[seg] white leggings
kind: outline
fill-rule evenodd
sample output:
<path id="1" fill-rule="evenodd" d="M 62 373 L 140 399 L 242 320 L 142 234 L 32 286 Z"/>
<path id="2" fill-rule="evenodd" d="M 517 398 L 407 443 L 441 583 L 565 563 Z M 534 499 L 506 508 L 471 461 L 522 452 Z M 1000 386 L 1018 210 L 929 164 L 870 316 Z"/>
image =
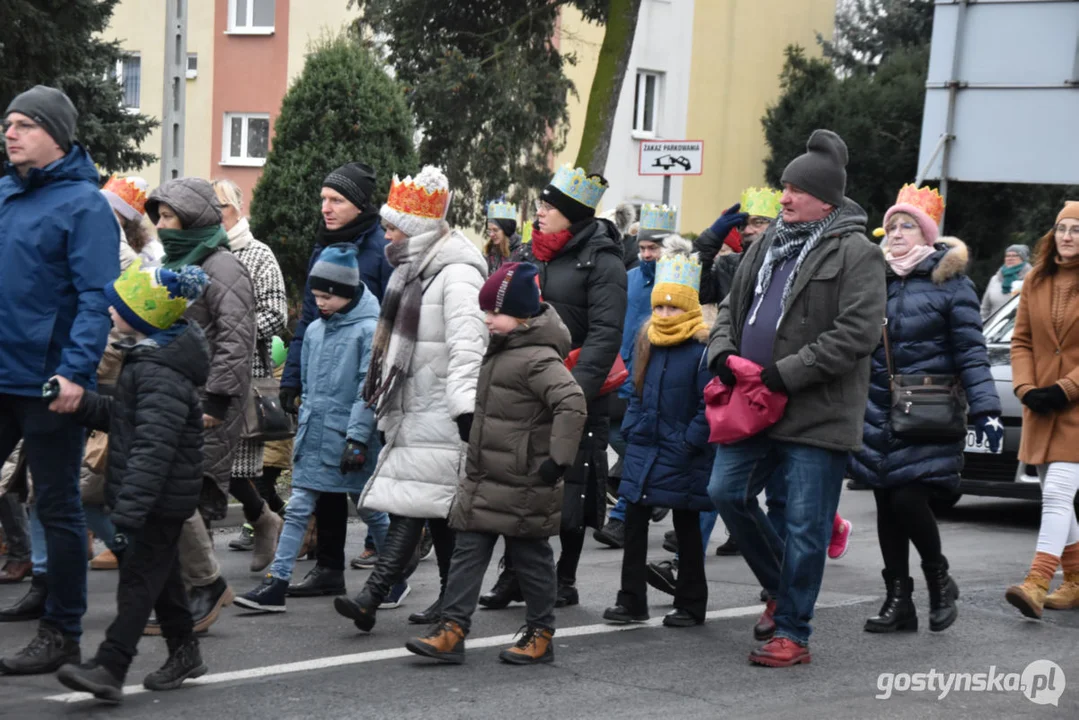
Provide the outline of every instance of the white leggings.
<path id="1" fill-rule="evenodd" d="M 1037 470 L 1042 487 L 1042 509 L 1041 522 L 1037 545 L 1037 551 L 1060 557 L 1065 547 L 1079 541 L 1079 523 L 1077 519 L 1074 502 L 1079 484 L 1079 463 L 1055 462 L 1038 466 Z"/>

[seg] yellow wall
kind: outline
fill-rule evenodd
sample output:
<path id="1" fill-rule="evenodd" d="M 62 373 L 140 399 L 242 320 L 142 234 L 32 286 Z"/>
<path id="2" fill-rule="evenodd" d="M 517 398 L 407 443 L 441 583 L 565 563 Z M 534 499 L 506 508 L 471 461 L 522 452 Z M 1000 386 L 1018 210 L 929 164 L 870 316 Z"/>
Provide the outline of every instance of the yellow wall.
<path id="1" fill-rule="evenodd" d="M 213 81 L 215 0 L 188 0 L 187 53 L 197 53 L 199 67 L 197 79 L 186 81 L 186 110 L 184 175 L 210 179 L 212 163 L 211 152 L 213 134 L 221 131 L 220 122 L 213 119 Z"/>
<path id="2" fill-rule="evenodd" d="M 578 63 L 574 66 L 566 65 L 565 74 L 575 84 L 577 95 L 567 93 L 568 133 L 565 148 L 555 157 L 555 168 L 564 164 L 574 164 L 580 147 L 589 95 L 604 34 L 604 26 L 586 22 L 580 12 L 571 6 L 563 6 L 559 37 L 560 51 L 563 55 L 576 54 Z"/>
<path id="3" fill-rule="evenodd" d="M 332 35 L 341 31 L 361 14 L 355 5 L 351 10 L 347 9 L 347 2 L 343 0 L 335 0 L 331 2 L 320 2 L 318 12 L 312 12 L 308 4 L 311 0 L 292 0 L 289 22 L 288 63 L 288 85 L 302 72 L 311 41 L 320 39 L 324 34 Z"/>
<path id="4" fill-rule="evenodd" d="M 709 226 L 723 209 L 736 202 L 743 188 L 763 183 L 767 151 L 761 121 L 767 107 L 777 100 L 785 46 L 798 43 L 811 54 L 820 54 L 815 35 L 833 36 L 836 0 L 696 0 L 687 138 L 705 140 L 704 175 L 684 180 L 680 222 L 682 230 L 697 232 Z"/>

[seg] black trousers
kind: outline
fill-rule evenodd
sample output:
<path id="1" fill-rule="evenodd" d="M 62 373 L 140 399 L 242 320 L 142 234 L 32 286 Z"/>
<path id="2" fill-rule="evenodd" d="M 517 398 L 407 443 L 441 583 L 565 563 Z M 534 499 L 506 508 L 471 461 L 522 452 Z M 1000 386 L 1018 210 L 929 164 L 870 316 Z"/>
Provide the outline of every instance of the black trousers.
<path id="1" fill-rule="evenodd" d="M 408 578 L 415 570 L 419 561 L 417 550 L 425 523 L 431 533 L 440 574 L 441 591 L 444 591 L 454 548 L 454 534 L 446 519 L 433 519 L 411 518 L 393 515 L 388 529 L 384 552 L 380 554 L 377 563 L 359 596 L 359 603 L 368 608 L 377 608 L 397 583 Z"/>
<path id="2" fill-rule="evenodd" d="M 706 612 L 708 591 L 704 570 L 704 554 L 700 529 L 700 512 L 676 509 L 672 511 L 679 549 L 678 570 L 674 603 L 675 608 L 684 610 L 703 622 Z M 625 541 L 621 579 L 621 587 L 616 602 L 635 614 L 646 614 L 648 609 L 647 596 L 647 566 L 648 534 L 652 508 L 638 503 L 628 503 L 626 509 Z"/>
<path id="3" fill-rule="evenodd" d="M 264 501 L 254 484 L 251 478 L 234 476 L 230 478 L 229 491 L 232 496 L 239 500 L 242 506 L 245 519 L 248 523 L 253 523 L 258 520 L 262 512 Z"/>
<path id="4" fill-rule="evenodd" d="M 347 537 L 348 507 L 349 499 L 347 493 L 320 493 L 315 510 L 317 537 L 316 561 L 319 566 L 330 569 L 343 571 L 345 567 L 345 545 Z"/>
<path id="5" fill-rule="evenodd" d="M 935 516 L 929 504 L 932 489 L 918 482 L 893 488 L 875 489 L 874 494 L 877 507 L 877 523 L 878 537 L 886 571 L 900 577 L 909 577 L 909 545 L 913 542 L 921 557 L 922 565 L 939 563 L 941 559 L 941 540 Z"/>
<path id="6" fill-rule="evenodd" d="M 156 613 L 164 637 L 170 641 L 170 647 L 189 638 L 193 632 L 193 621 L 180 571 L 179 556 L 179 538 L 185 521 L 165 519 L 149 516 L 143 528 L 128 537 L 128 547 L 122 554 L 117 592 L 117 617 L 107 629 L 106 636 L 97 653 L 96 660 L 121 679 L 125 677 L 152 610 Z"/>
<path id="7" fill-rule="evenodd" d="M 258 478 L 254 479 L 255 486 L 259 494 L 267 503 L 271 511 L 280 513 L 285 504 L 277 492 L 276 483 L 283 471 L 281 468 L 265 466 L 262 475 Z"/>

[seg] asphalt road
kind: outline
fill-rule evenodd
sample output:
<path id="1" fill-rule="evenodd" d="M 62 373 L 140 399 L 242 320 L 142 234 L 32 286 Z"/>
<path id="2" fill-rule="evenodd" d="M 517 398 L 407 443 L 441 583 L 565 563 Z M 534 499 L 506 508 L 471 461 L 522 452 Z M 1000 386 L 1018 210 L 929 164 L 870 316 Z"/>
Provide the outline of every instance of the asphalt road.
<path id="1" fill-rule="evenodd" d="M 141 677 L 164 662 L 164 642 L 146 637 L 127 681 L 133 693 L 121 707 L 98 706 L 87 696 L 71 696 L 52 677 L 0 678 L 0 718 L 92 717 L 181 719 L 206 718 L 427 718 L 818 718 L 1079 718 L 1079 612 L 1049 613 L 1043 622 L 1023 620 L 1002 598 L 1005 586 L 1022 578 L 1033 553 L 1039 510 L 1031 503 L 964 498 L 942 521 L 943 545 L 962 591 L 959 622 L 945 633 L 929 634 L 924 581 L 914 578 L 922 627 L 918 633 L 876 637 L 862 631 L 863 620 L 877 610 L 882 594 L 871 494 L 844 490 L 841 512 L 856 525 L 849 555 L 828 565 L 816 618 L 812 665 L 780 670 L 751 667 L 745 658 L 755 645 L 750 630 L 761 607 L 753 578 L 741 558 L 708 557 L 711 620 L 702 627 L 676 630 L 657 627 L 669 598 L 652 594 L 654 624 L 623 631 L 604 625 L 600 613 L 615 600 L 621 555 L 588 540 L 580 571 L 581 606 L 559 612 L 555 664 L 533 668 L 504 666 L 496 655 L 523 623 L 523 606 L 477 613 L 464 666 L 442 666 L 407 654 L 402 644 L 419 629 L 406 623 L 406 614 L 426 606 L 438 588 L 434 560 L 423 563 L 413 579 L 413 592 L 402 609 L 381 612 L 374 633 L 365 636 L 335 614 L 328 599 L 291 599 L 284 615 L 253 616 L 230 607 L 202 643 L 210 672 L 198 685 L 167 693 L 141 693 Z M 92 654 L 113 614 L 116 573 L 92 572 L 90 578 L 90 609 L 85 621 L 84 654 Z M 1057 705 L 1033 703 L 1022 691 L 1005 689 L 1036 660 L 1053 660 L 1067 681 Z M 234 530 L 215 536 L 226 576 L 238 593 L 256 585 L 259 577 L 247 572 L 248 555 L 224 549 Z M 989 674 L 989 690 L 913 691 L 919 681 L 939 683 L 951 673 Z M 32 638 L 33 623 L 0 625 L 0 652 L 8 652 Z M 0 586 L 0 603 L 6 604 L 23 594 L 25 586 Z M 662 559 L 661 538 L 669 519 L 652 531 L 653 556 Z M 357 592 L 367 573 L 348 570 L 349 590 Z M 362 526 L 350 529 L 350 555 L 360 549 Z M 1035 698 L 1046 701 L 1053 693 L 1042 690 Z M 297 571 L 304 574 L 313 563 L 303 561 Z M 712 546 L 724 540 L 719 528 Z"/>

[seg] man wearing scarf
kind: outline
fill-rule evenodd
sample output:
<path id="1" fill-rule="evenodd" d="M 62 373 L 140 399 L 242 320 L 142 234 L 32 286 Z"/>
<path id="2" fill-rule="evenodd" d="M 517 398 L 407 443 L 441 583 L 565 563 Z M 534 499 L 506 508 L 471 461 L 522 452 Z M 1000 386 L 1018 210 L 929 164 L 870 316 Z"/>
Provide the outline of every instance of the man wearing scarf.
<path id="1" fill-rule="evenodd" d="M 714 504 L 761 585 L 772 597 L 754 631 L 755 640 L 768 642 L 750 654 L 750 662 L 776 668 L 809 662 L 810 627 L 849 453 L 861 448 L 863 417 L 869 382 L 869 355 L 879 343 L 886 302 L 885 263 L 879 249 L 865 237 L 866 213 L 845 195 L 847 147 L 838 134 L 817 129 L 808 140 L 806 153 L 794 159 L 782 173 L 782 212 L 760 240 L 747 249 L 709 339 L 709 368 L 728 386 L 736 382 L 726 360 L 736 354 L 762 366 L 761 381 L 770 389 L 789 397 L 784 416 L 765 432 L 739 443 L 718 447 L 709 489 Z M 755 499 L 773 477 L 787 483 L 786 539 L 771 526 Z"/>

